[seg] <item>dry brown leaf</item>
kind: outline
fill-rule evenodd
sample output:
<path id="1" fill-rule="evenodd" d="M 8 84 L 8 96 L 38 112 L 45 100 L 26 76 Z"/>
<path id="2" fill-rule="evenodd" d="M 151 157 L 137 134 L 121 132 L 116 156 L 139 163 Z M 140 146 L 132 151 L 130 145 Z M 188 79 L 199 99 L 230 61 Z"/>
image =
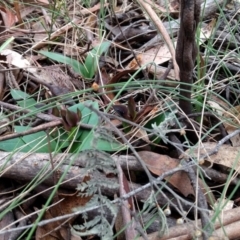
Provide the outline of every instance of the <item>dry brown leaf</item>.
<path id="1" fill-rule="evenodd" d="M 171 158 L 167 155 L 163 155 L 147 151 L 140 151 L 142 152 L 138 152 L 138 153 L 142 159 L 146 164 L 146 165 L 151 172 L 159 176 L 160 175 L 166 172 L 175 168 L 179 166 L 179 160 L 177 159 Z M 188 177 L 186 173 L 182 171 L 174 174 L 166 179 L 167 180 L 175 187 L 185 196 L 187 196 L 190 194 L 195 195 L 192 186 Z"/>
<path id="2" fill-rule="evenodd" d="M 161 79 L 161 76 L 166 72 L 167 68 L 165 67 L 160 66 L 156 65 L 150 65 L 147 69 L 149 70 L 147 71 L 155 75 L 157 79 Z M 172 80 L 177 81 L 175 78 L 174 71 L 171 69 L 167 77 L 167 79 L 168 79 Z M 173 84 L 175 87 L 178 83 L 177 82 L 173 82 Z M 170 83 L 166 83 L 169 85 L 170 85 Z"/>
<path id="3" fill-rule="evenodd" d="M 32 23 L 32 25 L 31 26 L 33 31 L 37 32 L 41 32 L 43 33 L 38 33 L 34 34 L 34 40 L 35 42 L 39 42 L 40 41 L 48 36 L 48 31 L 49 31 L 43 18 L 41 19 L 40 19 L 36 22 Z"/>
<path id="4" fill-rule="evenodd" d="M 37 73 L 33 73 L 33 74 L 36 78 L 44 80 L 45 84 L 52 85 L 52 87 L 56 87 L 55 88 L 54 94 L 52 91 L 54 89 L 51 89 L 52 94 L 53 94 L 56 96 L 66 93 L 75 91 L 74 90 L 74 85 L 72 80 L 73 78 L 68 75 L 64 70 L 64 66 L 62 69 L 61 66 L 53 65 L 52 66 L 48 66 L 43 68 L 39 68 L 37 71 Z"/>
<path id="5" fill-rule="evenodd" d="M 3 21 L 4 27 L 6 27 L 6 29 L 10 28 L 16 23 L 17 19 L 14 13 L 9 9 L 2 6 L 0 8 L 0 21 Z"/>
<path id="6" fill-rule="evenodd" d="M 150 142 L 148 135 L 149 134 L 145 131 L 147 130 L 142 129 L 138 129 L 136 133 L 133 135 L 139 139 L 141 139 L 147 143 L 151 143 Z"/>
<path id="7" fill-rule="evenodd" d="M 135 58 L 127 65 L 126 69 L 130 69 L 135 70 L 139 68 L 139 64 L 141 67 L 143 59 L 142 54 L 140 54 L 136 56 L 136 60 Z"/>
<path id="8" fill-rule="evenodd" d="M 112 92 L 113 88 L 111 87 L 105 88 L 104 86 L 110 83 L 110 78 L 108 74 L 104 68 L 102 68 L 100 73 L 99 71 L 96 77 L 96 81 L 94 85 L 92 85 L 92 89 L 95 85 L 96 88 L 96 84 L 100 84 L 98 85 L 102 87 L 98 87 L 98 91 L 101 93 L 104 100 L 105 104 L 107 104 L 113 100 L 114 98 L 114 94 Z"/>
<path id="9" fill-rule="evenodd" d="M 150 49 L 145 52 L 142 53 L 141 65 L 143 66 L 149 63 L 153 62 L 157 64 L 161 64 L 168 61 L 168 60 L 172 58 L 171 53 L 170 53 L 167 45 L 165 44 L 161 45 L 163 46 L 157 46 Z M 201 34 L 200 38 L 201 38 L 200 44 L 201 44 L 210 37 L 212 32 L 215 25 L 215 21 L 213 19 L 212 22 L 211 22 L 203 28 L 201 30 Z"/>
<path id="10" fill-rule="evenodd" d="M 7 229 L 12 229 L 8 227 L 12 222 L 14 222 L 14 216 L 13 211 L 10 211 L 8 212 L 1 218 L 0 225 L 0 229 L 5 229 L 3 228 L 7 227 L 9 228 Z M 11 232 L 6 232 L 8 233 L 1 234 L 1 240 L 9 240 L 11 236 Z M 4 190 L 6 189 L 2 190 L 2 191 L 6 191 Z"/>
<path id="11" fill-rule="evenodd" d="M 200 38 L 200 42 L 201 44 L 210 37 L 213 31 L 216 24 L 216 19 L 212 19 L 212 21 L 208 24 L 202 28 L 201 27 Z"/>
<path id="12" fill-rule="evenodd" d="M 54 206 L 44 213 L 44 220 L 49 219 L 67 214 L 72 213 L 73 209 L 79 207 L 79 206 L 83 206 L 89 201 L 91 197 L 85 197 L 87 198 L 79 197 L 76 194 L 72 195 L 64 196 L 64 199 L 58 204 Z M 65 240 L 69 234 L 69 229 L 65 226 L 67 225 L 61 225 L 65 220 L 61 221 L 58 221 L 50 223 L 41 227 L 38 227 L 36 233 L 36 240 L 50 240 L 55 239 L 53 240 L 60 239 Z M 71 218 L 66 222 L 72 222 L 75 218 Z M 62 226 L 59 228 L 57 227 Z"/>
<path id="13" fill-rule="evenodd" d="M 7 60 L 0 60 L 2 61 L 1 62 L 13 65 L 14 67 L 21 68 L 25 69 L 26 68 L 31 72 L 36 72 L 36 69 L 34 68 L 30 68 L 31 66 L 30 62 L 26 59 L 21 56 L 18 52 L 8 49 L 4 49 L 3 51 L 2 49 L 0 56 L 2 56 L 1 59 L 2 59 L 3 55 L 6 59 Z"/>
<path id="14" fill-rule="evenodd" d="M 223 124 L 228 134 L 230 134 L 239 128 L 240 124 L 240 105 L 239 105 L 230 109 L 223 114 L 223 117 L 225 117 L 227 121 L 223 122 Z M 232 144 L 233 148 L 234 147 L 240 146 L 240 134 L 236 134 L 238 135 L 233 136 L 230 140 Z"/>
<path id="15" fill-rule="evenodd" d="M 215 100 L 211 100 L 207 101 L 207 104 L 211 107 L 214 112 L 215 112 L 220 116 L 222 116 L 225 111 L 223 107 L 221 106 L 220 105 L 218 101 L 216 101 L 217 99 Z"/>
<path id="16" fill-rule="evenodd" d="M 213 163 L 222 165 L 231 168 L 235 168 L 233 169 L 240 173 L 240 168 L 239 149 L 240 151 L 239 147 L 233 147 L 229 145 L 223 144 L 217 153 L 205 158 L 205 160 L 210 162 Z M 210 142 L 205 142 L 207 143 L 203 143 L 203 145 L 200 149 L 200 157 L 202 156 L 206 156 L 206 152 L 207 153 L 213 152 L 211 151 L 214 150 L 216 146 L 216 143 Z M 191 156 L 197 158 L 198 154 L 198 149 L 196 148 L 195 150 L 191 150 Z M 186 152 L 189 154 L 189 151 Z"/>
<path id="17" fill-rule="evenodd" d="M 121 211 L 118 211 L 115 222 L 115 229 L 117 231 L 115 232 L 120 232 L 119 235 L 118 233 L 117 240 L 125 240 L 125 236 L 124 231 L 121 232 L 120 231 L 124 228 L 123 219 L 123 217 Z"/>
<path id="18" fill-rule="evenodd" d="M 157 64 L 161 64 L 168 61 L 172 57 L 166 44 L 161 45 L 163 46 L 158 46 L 150 49 L 143 53 L 142 54 L 142 60 L 141 62 L 142 66 L 143 66 L 149 63 L 154 62 Z"/>
<path id="19" fill-rule="evenodd" d="M 221 112 L 219 112 L 219 114 L 221 117 L 224 111 L 225 113 L 225 110 L 230 108 L 231 105 L 225 101 L 224 101 L 219 97 L 213 94 L 211 94 L 210 93 L 209 98 L 212 102 L 218 103 L 219 106 L 218 106 L 217 110 L 221 110 Z M 214 107 L 213 108 L 214 110 Z"/>
<path id="20" fill-rule="evenodd" d="M 54 240 L 59 239 L 57 232 L 53 231 L 53 230 L 59 226 L 59 223 L 55 222 L 52 223 L 48 224 L 47 224 L 41 227 L 38 227 L 35 234 L 35 239 L 38 240 Z M 47 210 L 44 215 L 44 219 L 52 219 L 53 217 L 50 212 L 51 211 Z M 50 233 L 51 231 L 51 234 L 47 234 Z"/>
<path id="21" fill-rule="evenodd" d="M 14 1 L 14 3 L 13 3 L 17 19 L 18 19 L 18 23 L 21 25 L 19 27 L 23 29 L 24 27 L 23 21 L 21 15 L 20 6 L 19 1 Z"/>

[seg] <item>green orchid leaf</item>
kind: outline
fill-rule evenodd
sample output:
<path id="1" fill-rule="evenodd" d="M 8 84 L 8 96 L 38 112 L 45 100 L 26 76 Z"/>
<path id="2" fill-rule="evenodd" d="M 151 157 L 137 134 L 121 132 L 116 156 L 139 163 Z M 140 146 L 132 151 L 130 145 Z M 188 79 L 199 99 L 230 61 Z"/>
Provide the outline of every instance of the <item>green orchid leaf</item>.
<path id="1" fill-rule="evenodd" d="M 86 76 L 90 79 L 92 79 L 95 74 L 95 73 L 97 69 L 99 58 L 101 55 L 107 51 L 111 44 L 108 42 L 102 42 L 102 44 L 101 45 L 94 48 L 89 52 L 85 61 L 85 70 L 87 71 Z"/>
<path id="2" fill-rule="evenodd" d="M 71 58 L 58 53 L 51 52 L 45 51 L 40 51 L 39 53 L 55 61 L 70 65 L 74 70 L 74 71 L 82 76 L 87 79 L 92 79 L 97 69 L 99 58 L 102 54 L 106 52 L 110 46 L 110 42 L 102 42 L 100 46 L 95 47 L 89 52 L 88 53 L 84 64 L 79 63 L 77 60 Z"/>
<path id="3" fill-rule="evenodd" d="M 21 138 L 15 138 L 13 139 L 5 140 L 0 142 L 0 150 L 8 152 L 20 151 L 21 152 L 29 152 L 31 151 L 31 147 L 27 145 L 26 144 Z"/>
<path id="4" fill-rule="evenodd" d="M 51 52 L 45 51 L 40 51 L 39 53 L 53 60 L 61 63 L 70 65 L 74 70 L 77 73 L 83 76 L 86 74 L 83 71 L 82 73 L 83 65 L 76 60 L 71 58 L 58 53 Z"/>
<path id="5" fill-rule="evenodd" d="M 93 126 L 93 127 L 98 125 L 99 118 L 97 114 L 94 112 L 93 112 L 83 104 L 87 104 L 90 105 L 94 108 L 98 110 L 99 109 L 98 102 L 90 101 L 90 100 L 88 101 L 83 102 L 85 103 L 80 103 L 70 107 L 69 109 L 72 111 L 77 111 L 77 108 L 79 108 L 81 112 L 82 116 L 81 122 Z M 84 140 L 88 138 L 88 135 L 92 132 L 89 130 L 79 129 L 79 130 L 75 139 L 77 139 L 77 140 L 73 145 L 71 151 L 72 152 L 76 152 L 80 150 L 81 149 L 80 147 Z"/>
<path id="6" fill-rule="evenodd" d="M 11 89 L 11 91 L 10 92 L 15 101 L 17 101 L 17 103 L 20 107 L 25 108 L 29 110 L 36 110 L 37 108 L 35 107 L 37 103 L 35 99 L 34 99 L 28 94 L 20 90 L 15 89 Z"/>
<path id="7" fill-rule="evenodd" d="M 157 115 L 152 119 L 146 123 L 144 127 L 151 129 L 152 129 L 152 124 L 156 123 L 158 125 L 165 120 L 167 112 L 165 113 L 164 113 Z M 161 138 L 159 137 L 155 138 L 157 137 L 152 137 L 151 139 L 155 144 L 159 144 L 161 140 Z M 151 147 L 154 149 L 155 149 L 155 146 Z"/>
<path id="8" fill-rule="evenodd" d="M 98 150 L 103 151 L 113 152 L 122 150 L 126 149 L 126 146 L 125 146 L 121 143 L 115 139 L 109 136 L 109 139 L 99 137 L 99 138 L 95 140 L 94 131 L 93 129 L 84 140 L 81 145 L 79 150 L 81 151 L 85 150 L 94 149 L 94 148 Z M 94 140 L 95 142 L 93 142 Z M 96 142 L 96 144 L 94 143 Z"/>
<path id="9" fill-rule="evenodd" d="M 25 143 L 28 147 L 29 146 L 32 152 L 41 153 L 48 153 L 50 149 L 52 153 L 53 152 L 56 150 L 57 146 L 56 142 L 50 137 L 50 146 L 48 146 L 48 139 L 46 134 L 44 131 L 40 131 L 42 132 L 39 132 L 27 135 L 22 137 L 22 139 Z M 30 127 L 26 126 L 15 126 L 15 131 L 18 132 L 23 132 L 30 129 Z"/>

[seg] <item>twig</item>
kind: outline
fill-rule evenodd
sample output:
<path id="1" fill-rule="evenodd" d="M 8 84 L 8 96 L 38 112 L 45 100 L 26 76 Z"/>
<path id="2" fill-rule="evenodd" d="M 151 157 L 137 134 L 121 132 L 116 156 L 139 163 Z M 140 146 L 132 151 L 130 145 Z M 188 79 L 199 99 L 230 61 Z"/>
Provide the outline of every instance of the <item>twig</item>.
<path id="1" fill-rule="evenodd" d="M 209 239 L 219 240 L 224 238 L 229 237 L 229 239 L 235 239 L 239 237 L 240 235 L 240 231 L 239 233 L 238 227 L 240 219 L 240 207 L 225 211 L 224 210 L 224 214 L 219 213 L 219 218 L 221 218 L 221 221 L 220 219 L 214 223 L 214 229 L 217 229 L 212 233 L 212 238 L 210 237 Z M 177 225 L 168 229 L 168 232 L 165 234 L 160 238 L 159 237 L 159 232 L 148 234 L 149 240 L 157 240 L 161 239 L 162 240 L 183 239 L 188 240 L 195 239 L 194 233 L 196 229 L 195 228 L 193 222 L 189 222 L 181 225 Z M 230 226 L 234 226 L 234 228 L 230 230 Z M 230 237 L 234 235 L 231 235 L 235 233 L 234 237 Z M 187 236 L 183 238 L 182 236 L 185 236 L 186 234 Z M 139 240 L 143 240 L 141 237 Z M 199 220 L 199 225 L 201 224 Z"/>
<path id="2" fill-rule="evenodd" d="M 33 115 L 42 120 L 47 121 L 60 121 L 61 119 L 55 116 L 49 114 L 37 113 L 34 112 L 30 110 L 22 108 L 18 106 L 7 103 L 0 101 L 0 106 L 4 107 L 11 110 L 16 111 L 18 111 L 14 113 L 18 113 L 18 112 L 27 114 L 30 115 L 28 116 Z"/>
<path id="3" fill-rule="evenodd" d="M 20 133 L 16 133 L 10 134 L 0 137 L 0 141 L 6 140 L 27 135 L 41 131 L 45 130 L 48 128 L 50 128 L 62 125 L 62 121 L 61 118 L 56 117 L 52 115 L 42 114 L 44 113 L 34 113 L 33 111 L 26 109 L 10 104 L 3 102 L 0 101 L 0 106 L 2 106 L 9 109 L 24 113 L 26 113 L 29 115 L 35 115 L 33 114 L 37 115 L 35 116 L 41 119 L 49 122 L 33 128 L 26 131 Z M 79 127 L 84 129 L 91 130 L 93 129 L 93 126 L 88 124 L 80 123 L 79 122 Z"/>
<path id="4" fill-rule="evenodd" d="M 40 221 L 37 225 L 39 226 L 43 226 L 50 223 L 57 221 L 59 221 L 72 217 L 77 216 L 80 214 L 88 212 L 99 208 L 99 206 L 92 206 L 94 207 L 90 207 L 83 210 L 80 210 L 70 214 L 68 214 L 54 218 L 47 220 Z M 144 190 L 150 187 L 151 185 L 152 184 L 148 183 L 124 195 L 120 198 L 111 201 L 112 204 L 119 203 L 124 200 L 126 200 L 131 197 Z M 161 181 L 168 176 L 169 176 L 179 171 L 181 171 L 183 170 L 183 166 L 181 166 L 166 172 L 157 178 L 153 180 L 153 183 L 157 183 L 156 184 Z M 35 224 L 32 224 L 18 228 L 12 228 L 9 230 L 5 230 L 4 228 L 0 230 L 0 235 L 6 233 L 14 231 L 18 231 L 30 228 L 34 226 L 35 226 Z M 16 223 L 20 221 L 15 221 L 15 222 L 8 226 L 8 228 L 16 224 Z"/>
<path id="5" fill-rule="evenodd" d="M 209 153 L 203 156 L 203 158 L 205 158 L 211 155 L 216 154 L 219 150 L 219 149 L 223 144 L 236 135 L 240 133 L 240 129 L 238 129 L 228 135 L 218 142 L 214 149 Z"/>
<path id="6" fill-rule="evenodd" d="M 154 88 L 151 93 L 141 110 L 137 113 L 136 120 L 137 121 L 138 121 L 144 112 L 145 110 L 149 105 L 157 94 L 158 89 Z M 172 62 L 170 61 L 167 68 L 164 73 L 163 73 L 159 79 L 166 79 L 172 67 Z"/>
<path id="7" fill-rule="evenodd" d="M 194 190 L 196 191 L 196 198 L 198 206 L 203 209 L 208 209 L 207 203 L 203 193 L 201 189 L 197 183 L 197 177 L 193 169 L 193 168 L 190 167 L 183 170 L 188 174 L 188 178 L 189 177 Z M 211 222 L 210 223 L 209 218 L 205 211 L 199 211 L 200 217 L 201 215 L 202 229 L 203 239 L 207 240 L 209 236 L 210 232 L 211 234 L 213 230 Z M 180 162 L 184 165 L 182 166 L 187 166 L 187 164 L 185 160 L 184 160 Z M 197 219 L 197 216 L 196 217 Z"/>
<path id="8" fill-rule="evenodd" d="M 172 56 L 173 63 L 174 67 L 175 77 L 177 79 L 179 79 L 179 68 L 175 58 L 175 51 L 174 46 L 170 37 L 168 33 L 161 20 L 153 10 L 152 11 L 151 4 L 153 4 L 148 1 L 144 0 L 138 0 L 138 1 L 142 6 L 157 28 L 162 35 L 167 45 Z"/>
<path id="9" fill-rule="evenodd" d="M 199 207 L 207 210 L 208 208 L 206 200 L 202 191 L 198 184 L 198 176 L 196 176 L 196 174 L 194 170 L 194 165 L 193 167 L 189 167 L 184 170 L 187 174 L 191 182 L 191 184 L 196 193 L 196 201 Z M 201 220 L 202 224 L 203 227 L 207 227 L 203 231 L 205 230 L 207 232 L 202 232 L 206 240 L 209 232 L 210 234 L 212 231 L 209 219 L 205 211 L 200 211 Z M 173 147 L 175 142 L 179 144 L 180 141 L 179 140 L 174 134 L 170 135 Z M 179 147 L 177 147 L 177 150 L 179 155 L 183 152 L 183 148 Z M 181 163 L 183 166 L 187 166 L 188 165 L 186 161 L 184 160 L 183 159 Z"/>
<path id="10" fill-rule="evenodd" d="M 82 18 L 78 19 L 75 19 L 62 27 L 58 29 L 54 32 L 48 37 L 46 37 L 37 43 L 35 44 L 24 53 L 25 54 L 30 51 L 36 50 L 43 47 L 48 44 L 48 41 L 52 40 L 60 35 L 65 32 L 71 29 L 75 26 L 82 22 Z M 88 9 L 84 9 L 79 12 L 79 14 L 86 15 L 86 14 L 94 12 L 98 10 L 102 7 L 100 2 L 93 7 Z M 109 4 L 105 4 L 106 7 Z"/>
<path id="11" fill-rule="evenodd" d="M 212 117 L 219 122 L 218 127 L 220 132 L 222 136 L 222 137 L 226 137 L 227 135 L 227 133 L 224 127 L 222 122 L 219 121 L 220 117 L 216 116 L 214 113 L 210 112 L 204 112 L 204 117 L 208 116 L 211 117 Z M 202 116 L 203 113 L 201 112 L 195 112 L 197 113 L 192 113 L 186 116 L 187 115 L 183 115 L 178 118 L 178 121 L 184 120 L 188 118 L 192 118 Z"/>
<path id="12" fill-rule="evenodd" d="M 52 121 L 54 122 L 50 122 L 43 124 L 39 125 L 41 126 L 34 127 L 30 129 L 23 132 L 16 133 L 10 134 L 0 137 L 0 141 L 2 141 L 15 138 L 24 136 L 35 133 L 46 130 L 46 129 L 54 127 L 61 125 L 62 125 L 62 122 L 60 121 Z"/>
<path id="13" fill-rule="evenodd" d="M 141 65 L 138 58 L 135 53 L 136 52 L 132 49 L 131 45 L 128 40 L 126 36 L 124 31 L 122 29 L 119 22 L 114 10 L 113 6 L 112 5 L 111 3 L 110 7 L 111 5 L 111 9 L 113 13 L 119 29 L 122 35 L 127 43 L 128 46 L 131 51 L 132 54 L 139 67 L 139 69 L 140 67 L 145 78 L 146 79 L 148 79 L 148 75 L 146 71 L 146 70 L 141 68 Z"/>
<path id="14" fill-rule="evenodd" d="M 121 211 L 123 222 L 124 225 L 128 227 L 126 228 L 125 232 L 125 235 L 126 239 L 135 239 L 133 238 L 137 236 L 136 230 L 135 232 L 136 224 L 136 223 L 134 219 L 131 219 L 131 216 L 128 201 L 127 202 L 126 200 L 121 202 Z M 117 168 L 118 172 L 119 186 L 120 186 L 119 191 L 120 197 L 124 196 L 126 193 L 125 189 L 124 188 L 125 184 L 124 183 L 124 177 L 126 180 L 126 177 L 122 174 L 124 174 L 120 165 L 118 161 L 115 161 Z M 134 204 L 132 200 L 131 202 Z"/>

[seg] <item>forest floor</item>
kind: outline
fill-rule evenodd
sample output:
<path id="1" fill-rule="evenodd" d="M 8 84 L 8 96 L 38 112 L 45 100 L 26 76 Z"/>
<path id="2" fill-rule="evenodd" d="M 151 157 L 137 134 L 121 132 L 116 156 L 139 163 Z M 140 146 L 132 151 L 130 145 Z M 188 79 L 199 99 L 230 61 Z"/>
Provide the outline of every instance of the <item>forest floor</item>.
<path id="1" fill-rule="evenodd" d="M 115 239 L 119 240 L 146 239 L 154 240 L 177 239 L 240 239 L 240 196 L 239 185 L 240 157 L 239 153 L 240 139 L 240 82 L 240 1 L 207 0 L 203 1 L 194 0 L 168 1 L 139 0 L 101 1 L 88 0 L 78 1 L 25 0 L 12 2 L 8 0 L 0 3 L 0 174 L 0 239 L 40 239 L 44 240 L 69 239 Z M 201 4 L 200 19 L 196 16 Z"/>

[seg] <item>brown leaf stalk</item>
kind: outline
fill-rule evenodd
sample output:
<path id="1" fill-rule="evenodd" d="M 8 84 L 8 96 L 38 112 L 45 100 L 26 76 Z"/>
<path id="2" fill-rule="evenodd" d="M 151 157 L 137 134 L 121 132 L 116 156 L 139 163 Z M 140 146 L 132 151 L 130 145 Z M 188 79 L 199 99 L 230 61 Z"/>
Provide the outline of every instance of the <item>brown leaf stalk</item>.
<path id="1" fill-rule="evenodd" d="M 137 0 L 144 9 L 155 25 L 160 33 L 162 34 L 162 36 L 166 43 L 172 56 L 174 69 L 176 79 L 179 79 L 179 68 L 177 63 L 175 59 L 175 51 L 173 43 L 167 31 L 158 15 L 155 12 L 152 8 L 150 2 L 145 0 Z"/>

